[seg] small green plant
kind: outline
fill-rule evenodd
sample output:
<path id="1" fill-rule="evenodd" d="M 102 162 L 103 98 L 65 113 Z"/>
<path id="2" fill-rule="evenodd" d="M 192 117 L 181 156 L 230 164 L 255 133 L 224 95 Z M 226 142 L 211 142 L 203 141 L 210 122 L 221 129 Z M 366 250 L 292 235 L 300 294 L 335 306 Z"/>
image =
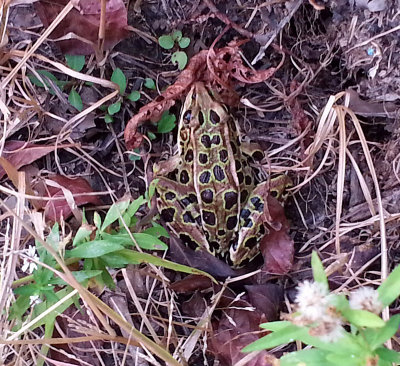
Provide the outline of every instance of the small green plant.
<path id="1" fill-rule="evenodd" d="M 371 287 L 361 287 L 347 295 L 329 293 L 328 282 L 322 263 L 314 251 L 312 257 L 312 267 L 315 282 L 306 281 L 299 286 L 296 301 L 297 312 L 287 316 L 288 321 L 280 321 L 261 324 L 261 327 L 272 332 L 244 348 L 242 352 L 248 352 L 267 349 L 292 342 L 297 340 L 313 348 L 288 353 L 279 359 L 279 366 L 305 365 L 310 366 L 368 366 L 372 365 L 389 366 L 393 364 L 400 364 L 400 354 L 390 349 L 386 348 L 384 344 L 396 334 L 400 324 L 400 314 L 395 315 L 385 322 L 379 315 L 383 308 L 393 302 L 400 295 L 400 266 L 396 267 L 387 279 L 376 290 Z"/>
<path id="2" fill-rule="evenodd" d="M 37 76 L 31 73 L 27 76 L 34 85 L 48 89 L 51 95 L 56 95 L 58 88 L 61 92 L 71 83 L 68 81 L 64 81 L 58 80 L 56 76 L 50 72 L 46 70 L 36 70 Z M 83 69 L 85 62 L 85 56 L 79 55 L 66 55 L 65 57 L 67 65 L 72 69 L 79 72 Z M 83 110 L 83 105 L 82 100 L 79 94 L 76 90 L 75 87 L 71 87 L 69 92 L 68 99 L 69 103 L 80 112 Z"/>
<path id="3" fill-rule="evenodd" d="M 135 90 L 132 91 L 128 94 L 126 94 L 127 82 L 127 78 L 123 72 L 120 68 L 116 68 L 112 73 L 111 80 L 119 86 L 120 95 L 119 99 L 115 102 L 109 105 L 105 108 L 102 108 L 107 111 L 104 116 L 104 120 L 106 123 L 110 123 L 114 121 L 113 116 L 121 110 L 122 103 L 125 98 L 133 102 L 135 102 L 139 100 L 141 96 L 140 92 Z"/>
<path id="4" fill-rule="evenodd" d="M 168 247 L 159 237 L 168 237 L 167 231 L 157 223 L 153 222 L 145 229 L 137 233 L 136 226 L 138 220 L 137 213 L 140 207 L 144 205 L 150 206 L 152 198 L 155 192 L 155 182 L 153 182 L 145 196 L 141 196 L 132 202 L 128 199 L 123 199 L 110 207 L 103 219 L 97 212 L 93 215 L 93 225 L 89 224 L 84 215 L 82 224 L 75 234 L 71 247 L 68 239 L 61 239 L 59 225 L 55 224 L 46 239 L 46 243 L 52 247 L 63 259 L 66 265 L 79 265 L 80 269 L 71 272 L 77 281 L 85 287 L 101 291 L 106 287 L 113 289 L 115 285 L 112 275 L 113 270 L 125 267 L 129 264 L 149 263 L 182 272 L 206 276 L 215 281 L 211 276 L 201 271 L 160 258 L 138 250 L 165 251 Z M 34 246 L 30 246 L 24 256 L 24 263 L 20 270 L 31 274 L 13 282 L 14 293 L 17 298 L 10 308 L 9 319 L 14 321 L 15 325 L 13 331 L 17 332 L 28 320 L 39 317 L 37 321 L 33 321 L 28 329 L 32 330 L 44 325 L 46 338 L 52 338 L 56 317 L 73 304 L 80 310 L 79 297 L 74 292 L 73 288 L 55 274 L 61 269 L 52 255 L 37 241 Z M 41 314 L 62 299 L 64 300 L 44 318 L 40 318 Z M 41 353 L 46 354 L 48 347 L 43 345 Z M 41 360 L 38 365 L 44 364 Z"/>
<path id="5" fill-rule="evenodd" d="M 159 44 L 163 49 L 170 50 L 176 48 L 175 52 L 171 56 L 171 61 L 174 65 L 178 65 L 178 70 L 183 70 L 187 64 L 188 58 L 186 53 L 181 50 L 188 47 L 190 43 L 190 38 L 186 37 L 183 37 L 181 30 L 175 30 L 172 34 L 160 36 L 158 40 Z"/>

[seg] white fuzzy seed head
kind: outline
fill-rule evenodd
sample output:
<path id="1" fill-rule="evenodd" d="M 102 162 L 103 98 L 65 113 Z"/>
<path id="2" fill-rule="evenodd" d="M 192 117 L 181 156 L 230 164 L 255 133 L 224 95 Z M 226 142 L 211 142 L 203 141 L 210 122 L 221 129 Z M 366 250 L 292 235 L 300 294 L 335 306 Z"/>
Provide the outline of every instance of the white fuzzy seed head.
<path id="1" fill-rule="evenodd" d="M 319 320 L 326 310 L 328 303 L 327 299 L 328 291 L 327 287 L 320 283 L 316 282 L 305 281 L 299 284 L 298 288 L 298 292 L 295 301 L 298 305 L 298 311 L 300 312 L 303 319 L 308 319 L 310 322 Z"/>
<path id="2" fill-rule="evenodd" d="M 354 291 L 352 291 L 349 297 L 349 304 L 351 309 L 358 310 L 364 310 L 369 311 L 373 313 L 378 314 L 382 311 L 383 306 L 381 302 L 378 297 L 379 295 L 377 291 L 371 287 L 367 286 L 358 288 Z"/>

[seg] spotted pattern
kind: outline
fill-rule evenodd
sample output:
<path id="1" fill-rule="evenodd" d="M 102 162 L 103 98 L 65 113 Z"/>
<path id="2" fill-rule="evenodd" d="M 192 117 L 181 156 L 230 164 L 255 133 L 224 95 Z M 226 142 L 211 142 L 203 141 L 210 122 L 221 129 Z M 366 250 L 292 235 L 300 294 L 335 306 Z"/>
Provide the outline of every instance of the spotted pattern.
<path id="1" fill-rule="evenodd" d="M 189 98 L 185 103 L 185 107 L 189 107 L 182 115 L 178 138 L 182 155 L 178 165 L 172 164 L 173 168 L 160 176 L 165 180 L 157 189 L 157 203 L 162 217 L 175 231 L 186 245 L 193 249 L 203 246 L 213 254 L 225 259 L 230 264 L 238 265 L 252 260 L 257 253 L 259 241 L 268 229 L 262 224 L 264 205 L 263 190 L 255 186 L 257 178 L 250 164 L 255 160 L 261 160 L 264 156 L 261 151 L 245 153 L 241 148 L 237 123 L 229 115 L 225 106 L 217 105 L 209 89 L 206 94 L 196 87 L 189 94 Z M 193 179 L 197 179 L 197 183 L 193 184 Z M 271 191 L 272 196 L 276 191 Z M 216 105 L 215 109 L 210 107 Z"/>
<path id="2" fill-rule="evenodd" d="M 174 219 L 176 211 L 174 208 L 170 207 L 171 208 L 166 208 L 162 210 L 160 214 L 164 221 L 168 223 L 174 221 Z"/>
<path id="3" fill-rule="evenodd" d="M 211 211 L 203 210 L 202 213 L 203 220 L 207 225 L 214 226 L 216 225 L 216 218 L 215 213 Z"/>
<path id="4" fill-rule="evenodd" d="M 173 200 L 176 198 L 176 194 L 173 192 L 167 192 L 165 195 L 166 200 L 172 201 Z"/>
<path id="5" fill-rule="evenodd" d="M 212 139 L 211 140 L 211 145 L 219 145 L 221 143 L 221 139 L 220 135 L 213 135 Z"/>
<path id="6" fill-rule="evenodd" d="M 213 110 L 211 110 L 210 113 L 210 120 L 212 124 L 216 125 L 220 122 L 220 118 L 218 114 Z"/>
<path id="7" fill-rule="evenodd" d="M 227 162 L 228 158 L 228 151 L 225 149 L 221 149 L 219 153 L 220 161 L 223 163 Z"/>
<path id="8" fill-rule="evenodd" d="M 186 223 L 195 223 L 195 221 L 191 213 L 189 212 L 185 212 L 183 215 L 183 221 Z"/>
<path id="9" fill-rule="evenodd" d="M 190 179 L 188 172 L 186 170 L 182 170 L 180 174 L 180 178 L 179 178 L 181 183 L 184 184 L 185 184 L 189 183 Z"/>
<path id="10" fill-rule="evenodd" d="M 204 117 L 204 113 L 203 112 L 199 112 L 198 117 L 199 115 L 199 121 L 200 125 L 203 125 L 205 121 Z"/>
<path id="11" fill-rule="evenodd" d="M 201 173 L 199 177 L 199 181 L 201 184 L 205 184 L 209 183 L 211 176 L 211 175 L 210 171 L 206 170 Z"/>
<path id="12" fill-rule="evenodd" d="M 251 249 L 255 247 L 256 245 L 257 247 L 258 242 L 257 238 L 253 236 L 253 237 L 248 238 L 244 243 L 244 246 L 247 248 Z"/>
<path id="13" fill-rule="evenodd" d="M 238 202 L 238 193 L 234 191 L 229 191 L 224 194 L 225 208 L 227 210 L 231 210 Z"/>
<path id="14" fill-rule="evenodd" d="M 193 250 L 195 250 L 198 248 L 198 244 L 195 242 L 191 236 L 187 234 L 181 233 L 179 236 L 180 240 L 186 245 Z"/>
<path id="15" fill-rule="evenodd" d="M 211 140 L 210 135 L 206 134 L 203 134 L 201 137 L 201 142 L 205 148 L 209 149 L 211 146 Z"/>
<path id="16" fill-rule="evenodd" d="M 220 182 L 224 180 L 225 179 L 225 175 L 224 171 L 222 167 L 218 165 L 215 165 L 213 169 L 214 176 L 217 181 Z"/>
<path id="17" fill-rule="evenodd" d="M 206 189 L 202 191 L 201 191 L 200 195 L 201 195 L 202 200 L 204 203 L 211 204 L 213 202 L 214 194 L 212 190 L 210 189 Z"/>
<path id="18" fill-rule="evenodd" d="M 199 156 L 199 163 L 203 165 L 207 164 L 208 162 L 208 155 L 204 153 L 200 153 Z"/>
<path id="19" fill-rule="evenodd" d="M 237 216 L 229 216 L 227 219 L 227 228 L 228 230 L 232 230 L 235 229 L 235 228 L 237 224 Z"/>
<path id="20" fill-rule="evenodd" d="M 185 156 L 185 161 L 189 163 L 193 161 L 194 155 L 193 156 L 193 151 L 192 149 L 188 149 L 188 150 Z"/>

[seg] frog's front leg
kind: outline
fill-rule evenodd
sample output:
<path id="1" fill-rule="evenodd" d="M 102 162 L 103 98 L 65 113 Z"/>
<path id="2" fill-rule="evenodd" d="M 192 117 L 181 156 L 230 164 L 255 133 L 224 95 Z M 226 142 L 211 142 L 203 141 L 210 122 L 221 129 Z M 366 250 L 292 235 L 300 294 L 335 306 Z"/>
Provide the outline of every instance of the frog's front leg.
<path id="1" fill-rule="evenodd" d="M 156 185 L 157 199 L 157 206 L 161 217 L 165 221 L 169 228 L 177 237 L 181 239 L 184 244 L 194 250 L 202 247 L 209 251 L 210 250 L 208 242 L 202 228 L 201 216 L 199 211 L 197 197 L 187 186 L 162 176 L 154 177 L 159 180 Z"/>

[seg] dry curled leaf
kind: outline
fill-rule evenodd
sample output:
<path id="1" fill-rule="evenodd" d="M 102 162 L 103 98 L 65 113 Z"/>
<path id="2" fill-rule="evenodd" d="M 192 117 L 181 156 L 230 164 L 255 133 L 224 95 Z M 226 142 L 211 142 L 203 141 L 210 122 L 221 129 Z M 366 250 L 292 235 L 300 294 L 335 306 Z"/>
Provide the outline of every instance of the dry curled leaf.
<path id="1" fill-rule="evenodd" d="M 8 161 L 16 170 L 24 166 L 29 164 L 55 150 L 55 145 L 39 145 L 31 143 L 27 143 L 23 141 L 10 140 L 6 142 L 3 150 L 2 157 Z M 0 165 L 0 179 L 7 173 Z M 59 145 L 58 148 L 63 148 L 73 146 L 69 144 L 67 145 Z"/>
<path id="2" fill-rule="evenodd" d="M 44 180 L 40 180 L 34 188 L 39 191 L 41 195 L 53 198 L 53 200 L 45 201 L 39 201 L 45 212 L 46 218 L 54 222 L 60 220 L 62 216 L 65 219 L 71 216 L 74 208 L 89 203 L 96 205 L 102 204 L 98 196 L 92 194 L 94 191 L 88 182 L 82 178 L 69 178 L 60 175 L 56 175 Z"/>
<path id="3" fill-rule="evenodd" d="M 203 50 L 191 58 L 186 68 L 179 76 L 174 84 L 170 86 L 159 96 L 153 101 L 142 107 L 136 115 L 130 119 L 125 129 L 125 141 L 128 149 L 136 148 L 142 144 L 143 137 L 137 130 L 142 123 L 149 120 L 154 122 L 160 120 L 162 113 L 170 108 L 182 97 L 186 94 L 194 83 L 199 81 L 203 82 L 216 92 L 222 102 L 228 105 L 236 105 L 239 99 L 234 90 L 234 83 L 257 83 L 265 80 L 272 76 L 279 66 L 276 68 L 270 68 L 266 70 L 256 71 L 248 68 L 244 66 L 239 53 L 239 48 L 245 41 L 236 42 L 231 42 L 228 46 L 218 49 Z"/>
<path id="4" fill-rule="evenodd" d="M 276 198 L 269 196 L 268 199 L 268 209 L 273 221 L 278 222 L 282 225 L 275 231 L 272 227 L 269 232 L 261 241 L 260 246 L 260 250 L 264 258 L 264 265 L 263 270 L 271 273 L 280 274 L 285 274 L 293 267 L 294 245 L 292 238 L 288 235 L 289 228 L 289 224 L 285 216 L 284 210 L 282 206 Z"/>
<path id="5" fill-rule="evenodd" d="M 56 42 L 64 54 L 73 54 L 88 55 L 96 52 L 100 25 L 101 2 L 89 0 L 77 0 L 75 6 L 64 18 L 61 22 L 51 34 L 52 39 L 66 38 Z M 127 20 L 127 10 L 122 0 L 108 0 L 106 4 L 105 38 L 103 48 L 108 49 L 113 48 L 116 44 L 129 35 Z M 37 13 L 45 27 L 48 27 L 59 14 L 68 2 L 68 0 L 41 0 L 35 3 L 35 8 Z"/>

